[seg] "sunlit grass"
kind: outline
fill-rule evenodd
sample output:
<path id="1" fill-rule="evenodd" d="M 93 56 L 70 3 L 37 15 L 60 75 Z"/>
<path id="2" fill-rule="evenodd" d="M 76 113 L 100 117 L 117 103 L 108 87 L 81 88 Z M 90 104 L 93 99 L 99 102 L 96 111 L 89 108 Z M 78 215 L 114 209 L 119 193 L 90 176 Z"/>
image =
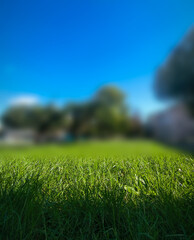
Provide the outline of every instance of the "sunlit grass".
<path id="1" fill-rule="evenodd" d="M 143 141 L 114 141 L 110 142 L 88 142 L 57 146 L 53 145 L 26 147 L 1 147 L 0 168 L 0 239 L 112 239 L 192 239 L 194 226 L 193 221 L 194 212 L 193 207 L 194 199 L 193 184 L 194 164 L 193 157 L 161 146 L 155 143 Z"/>

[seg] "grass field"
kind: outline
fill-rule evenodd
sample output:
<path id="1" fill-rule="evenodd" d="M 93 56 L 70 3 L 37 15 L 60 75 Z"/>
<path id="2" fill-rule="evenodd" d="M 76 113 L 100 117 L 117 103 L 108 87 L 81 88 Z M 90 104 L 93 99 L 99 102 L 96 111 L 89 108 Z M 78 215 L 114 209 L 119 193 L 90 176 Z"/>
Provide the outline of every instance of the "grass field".
<path id="1" fill-rule="evenodd" d="M 164 147 L 152 142 L 140 141 L 114 141 L 110 142 L 87 142 L 56 146 L 52 145 L 24 147 L 0 147 L 0 239 L 4 240 L 8 239 L 12 240 L 23 239 L 35 240 L 44 239 L 93 240 L 140 239 L 194 239 L 194 208 L 194 192 L 193 188 L 194 162 L 193 157 Z"/>

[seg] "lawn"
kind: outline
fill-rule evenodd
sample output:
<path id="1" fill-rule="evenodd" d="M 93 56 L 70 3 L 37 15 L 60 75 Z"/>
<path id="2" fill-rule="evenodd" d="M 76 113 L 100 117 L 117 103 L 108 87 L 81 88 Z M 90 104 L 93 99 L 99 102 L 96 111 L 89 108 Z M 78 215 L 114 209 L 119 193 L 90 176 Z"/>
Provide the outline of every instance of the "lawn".
<path id="1" fill-rule="evenodd" d="M 21 239 L 38 240 L 44 239 L 93 240 L 150 239 L 194 239 L 194 217 L 194 192 L 193 188 L 194 160 L 192 156 L 173 150 L 152 142 L 136 140 L 132 141 L 86 142 L 62 145 L 51 145 L 16 147 L 0 146 L 0 239 L 4 240 L 8 239 L 13 240 Z"/>

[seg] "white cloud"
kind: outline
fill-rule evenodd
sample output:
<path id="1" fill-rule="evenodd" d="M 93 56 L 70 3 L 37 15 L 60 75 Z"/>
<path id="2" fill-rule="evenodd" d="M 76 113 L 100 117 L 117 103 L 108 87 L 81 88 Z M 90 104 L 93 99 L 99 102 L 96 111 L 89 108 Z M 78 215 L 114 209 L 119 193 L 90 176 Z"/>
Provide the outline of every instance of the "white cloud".
<path id="1" fill-rule="evenodd" d="M 38 103 L 39 102 L 39 98 L 37 96 L 33 95 L 22 95 L 15 97 L 10 100 L 10 104 L 13 105 L 21 105 L 30 106 Z"/>

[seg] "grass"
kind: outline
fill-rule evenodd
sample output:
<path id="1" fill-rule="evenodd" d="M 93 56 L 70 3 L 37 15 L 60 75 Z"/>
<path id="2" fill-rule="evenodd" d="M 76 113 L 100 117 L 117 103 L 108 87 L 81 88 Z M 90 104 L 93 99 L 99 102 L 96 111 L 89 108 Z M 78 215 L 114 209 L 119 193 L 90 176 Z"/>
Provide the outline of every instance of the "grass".
<path id="1" fill-rule="evenodd" d="M 90 142 L 57 146 L 51 145 L 14 148 L 10 147 L 0 147 L 0 239 L 4 240 L 9 239 L 24 239 L 37 240 L 41 239 L 96 240 L 118 240 L 131 239 L 135 240 L 150 239 L 193 239 L 194 219 L 194 212 L 193 208 L 194 198 L 193 184 L 194 164 L 193 157 L 164 147 L 152 142 L 140 141 Z"/>

